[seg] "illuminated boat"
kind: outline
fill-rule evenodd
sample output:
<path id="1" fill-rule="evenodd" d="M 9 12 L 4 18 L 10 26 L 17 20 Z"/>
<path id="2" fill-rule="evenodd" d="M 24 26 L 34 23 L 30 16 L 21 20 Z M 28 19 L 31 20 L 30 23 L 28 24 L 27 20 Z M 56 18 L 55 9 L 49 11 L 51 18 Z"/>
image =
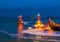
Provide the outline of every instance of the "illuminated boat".
<path id="1" fill-rule="evenodd" d="M 48 20 L 49 26 L 50 26 L 52 30 L 56 31 L 60 31 L 60 24 L 58 24 L 51 20 L 51 18 L 49 18 L 49 22 Z"/>

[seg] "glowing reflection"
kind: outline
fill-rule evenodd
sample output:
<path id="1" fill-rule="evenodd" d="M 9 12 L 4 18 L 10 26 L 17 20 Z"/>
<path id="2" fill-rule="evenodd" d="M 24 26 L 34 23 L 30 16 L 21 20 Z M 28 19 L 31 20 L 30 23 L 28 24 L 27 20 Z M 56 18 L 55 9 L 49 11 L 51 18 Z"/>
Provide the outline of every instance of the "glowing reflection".
<path id="1" fill-rule="evenodd" d="M 23 19 L 21 15 L 17 18 L 19 18 L 18 25 L 18 32 L 17 36 L 20 37 L 22 37 L 24 35 L 21 33 L 24 27 L 23 24 Z"/>

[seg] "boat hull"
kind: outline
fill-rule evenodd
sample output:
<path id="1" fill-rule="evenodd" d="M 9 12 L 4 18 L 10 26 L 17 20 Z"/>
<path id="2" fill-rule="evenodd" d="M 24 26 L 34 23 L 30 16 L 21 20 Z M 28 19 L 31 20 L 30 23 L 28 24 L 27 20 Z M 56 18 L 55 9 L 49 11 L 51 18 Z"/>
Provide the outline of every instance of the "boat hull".
<path id="1" fill-rule="evenodd" d="M 60 27 L 52 26 L 50 26 L 52 30 L 56 31 L 60 31 Z"/>
<path id="2" fill-rule="evenodd" d="M 48 23 L 52 30 L 56 31 L 60 31 L 60 24 L 55 23 L 55 22 L 50 19 L 49 19 Z"/>

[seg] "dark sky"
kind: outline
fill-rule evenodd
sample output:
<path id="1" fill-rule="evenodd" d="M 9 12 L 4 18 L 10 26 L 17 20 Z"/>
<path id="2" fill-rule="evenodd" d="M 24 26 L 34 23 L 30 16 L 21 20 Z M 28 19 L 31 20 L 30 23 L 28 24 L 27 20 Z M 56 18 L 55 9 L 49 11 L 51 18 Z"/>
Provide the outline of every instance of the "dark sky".
<path id="1" fill-rule="evenodd" d="M 60 9 L 60 0 L 0 0 L 0 17 L 3 17 L 3 16 L 17 16 L 17 14 L 19 14 L 19 11 L 21 11 L 20 9 L 22 9 L 22 11 L 24 11 L 23 9 L 25 9 L 25 8 L 29 8 L 29 11 L 30 11 L 30 8 L 35 8 L 35 9 L 38 8 L 38 9 L 46 9 L 47 8 L 48 9 L 47 11 L 49 10 L 49 8 L 52 8 L 51 10 L 54 8 L 55 9 L 57 10 L 56 14 L 58 11 L 60 11 L 60 10 L 57 9 Z M 15 15 L 14 12 L 16 13 Z M 47 13 L 45 12 L 45 14 Z M 9 13 L 11 13 L 10 15 Z M 55 11 L 53 12 L 54 13 Z M 13 13 L 13 15 L 12 14 Z M 53 7 L 53 8 L 52 7 Z M 45 11 L 46 11 L 46 10 Z M 43 14 L 43 13 L 42 14 Z M 60 14 L 60 13 L 59 14 Z"/>
<path id="2" fill-rule="evenodd" d="M 60 6 L 60 0 L 0 0 L 0 8 L 17 8 L 21 7 L 19 8 L 26 7 L 35 7 L 40 6 L 38 7 L 49 6 Z"/>

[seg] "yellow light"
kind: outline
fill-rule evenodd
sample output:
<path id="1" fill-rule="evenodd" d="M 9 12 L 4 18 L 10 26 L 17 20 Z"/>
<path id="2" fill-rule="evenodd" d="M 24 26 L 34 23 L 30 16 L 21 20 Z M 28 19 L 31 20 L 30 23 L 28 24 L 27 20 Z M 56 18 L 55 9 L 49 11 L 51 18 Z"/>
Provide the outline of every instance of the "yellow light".
<path id="1" fill-rule="evenodd" d="M 40 24 L 37 24 L 37 26 L 40 26 Z"/>
<path id="2" fill-rule="evenodd" d="M 43 27 L 43 24 L 41 24 L 41 27 Z"/>

